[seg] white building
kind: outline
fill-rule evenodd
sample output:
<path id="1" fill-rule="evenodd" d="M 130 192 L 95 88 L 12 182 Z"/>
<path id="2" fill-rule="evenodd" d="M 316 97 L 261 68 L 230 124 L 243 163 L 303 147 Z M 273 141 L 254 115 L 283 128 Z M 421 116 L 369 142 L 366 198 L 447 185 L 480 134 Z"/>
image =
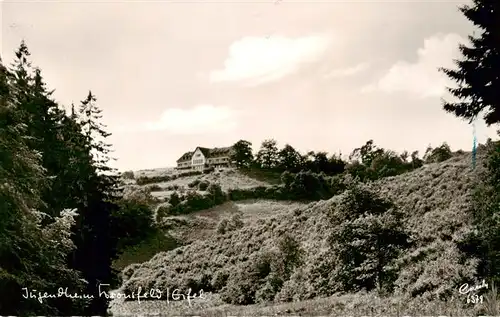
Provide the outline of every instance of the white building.
<path id="1" fill-rule="evenodd" d="M 233 151 L 233 147 L 217 148 L 211 148 L 198 147 L 193 151 L 184 153 L 177 161 L 177 169 L 186 169 L 203 170 L 204 168 L 213 167 L 229 166 L 232 164 L 231 160 L 231 156 Z"/>

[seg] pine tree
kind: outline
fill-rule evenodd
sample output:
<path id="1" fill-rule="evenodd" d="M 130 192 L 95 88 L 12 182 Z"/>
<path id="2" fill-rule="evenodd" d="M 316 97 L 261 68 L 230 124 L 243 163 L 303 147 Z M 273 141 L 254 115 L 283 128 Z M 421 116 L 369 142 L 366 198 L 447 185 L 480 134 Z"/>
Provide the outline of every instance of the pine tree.
<path id="1" fill-rule="evenodd" d="M 23 41 L 16 53 L 16 59 L 12 65 L 13 100 L 23 117 L 29 138 L 27 143 L 30 148 L 42 154 L 42 165 L 46 170 L 46 177 L 48 185 L 42 194 L 42 200 L 48 205 L 42 210 L 51 216 L 57 216 L 62 209 L 67 208 L 68 198 L 73 197 L 71 187 L 67 185 L 71 180 L 64 176 L 65 165 L 60 163 L 67 146 L 60 138 L 61 123 L 66 114 L 51 97 L 53 91 L 48 91 L 39 68 L 33 68 L 29 58 L 30 54 L 26 45 Z"/>
<path id="2" fill-rule="evenodd" d="M 66 267 L 66 257 L 74 246 L 68 238 L 72 215 L 65 215 L 61 218 L 56 218 L 50 226 L 40 226 L 44 214 L 38 211 L 45 205 L 42 199 L 42 191 L 48 187 L 41 153 L 30 148 L 29 144 L 32 139 L 29 133 L 25 110 L 19 102 L 21 94 L 28 95 L 29 88 L 12 73 L 7 70 L 0 61 L 0 223 L 0 315 L 66 315 L 80 313 L 79 305 L 83 303 L 62 298 L 46 300 L 43 304 L 35 300 L 27 300 L 22 297 L 24 288 L 55 291 L 59 285 L 65 285 L 73 292 L 81 292 L 81 283 L 79 273 Z M 15 86 L 21 82 L 22 86 Z"/>
<path id="3" fill-rule="evenodd" d="M 78 141 L 85 154 L 81 163 L 85 177 L 81 184 L 83 199 L 80 209 L 80 216 L 75 231 L 75 243 L 78 247 L 73 256 L 72 262 L 75 268 L 81 271 L 88 283 L 87 293 L 94 294 L 94 298 L 86 314 L 106 314 L 109 300 L 97 293 L 100 284 L 112 284 L 115 279 L 114 273 L 111 267 L 112 261 L 116 256 L 117 240 L 112 236 L 111 223 L 112 215 L 119 208 L 115 201 L 120 195 L 118 189 L 118 178 L 113 169 L 106 165 L 109 161 L 110 145 L 103 141 L 111 135 L 104 130 L 105 126 L 98 121 L 102 118 L 101 111 L 95 104 L 96 98 L 90 91 L 87 98 L 80 103 L 78 122 L 74 125 L 81 128 L 82 136 Z M 72 117 L 77 117 L 73 110 Z"/>
<path id="4" fill-rule="evenodd" d="M 458 88 L 448 88 L 449 92 L 461 101 L 455 102 L 444 102 L 444 110 L 464 119 L 469 119 L 470 123 L 484 110 L 484 119 L 487 125 L 500 123 L 500 5 L 499 1 L 481 0 L 474 0 L 473 5 L 460 7 L 461 13 L 479 29 L 481 33 L 476 36 L 469 36 L 470 46 L 463 45 L 459 46 L 462 56 L 461 60 L 456 60 L 457 69 L 451 69 L 441 68 L 440 70 L 458 84 Z"/>
<path id="5" fill-rule="evenodd" d="M 105 131 L 106 126 L 98 121 L 102 119 L 102 110 L 97 107 L 96 102 L 96 98 L 90 90 L 86 98 L 86 99 L 82 101 L 79 111 L 81 116 L 81 122 L 84 135 L 88 144 L 89 144 L 93 160 L 92 162 L 96 169 L 96 171 L 99 175 L 101 190 L 106 194 L 106 198 L 111 200 L 119 197 L 118 182 L 119 177 L 116 172 L 116 169 L 109 167 L 108 164 L 112 159 L 109 155 L 111 152 L 111 144 L 105 143 L 105 139 L 112 135 Z"/>
<path id="6" fill-rule="evenodd" d="M 92 315 L 106 315 L 108 301 L 97 293 L 99 283 L 115 283 L 111 262 L 116 255 L 116 238 L 111 235 L 110 225 L 111 217 L 118 207 L 115 203 L 120 197 L 115 170 L 108 167 L 110 148 L 104 141 L 110 135 L 99 122 L 101 111 L 95 105 L 95 98 L 91 93 L 81 106 L 81 118 L 77 114 L 73 105 L 69 115 L 51 98 L 53 91 L 48 91 L 40 70 L 31 66 L 29 49 L 22 41 L 10 71 L 0 63 L 0 196 L 0 294 L 0 314 L 63 315 L 75 314 Z M 60 285 L 68 286 L 71 292 L 94 294 L 95 299 L 90 302 L 60 298 L 42 304 L 35 301 L 21 301 L 21 287 L 30 287 L 42 291 L 55 292 Z M 78 212 L 77 222 L 72 224 L 72 216 L 66 212 L 66 208 L 76 208 Z M 73 242 L 69 239 L 72 230 Z M 81 276 L 87 283 L 85 287 Z"/>

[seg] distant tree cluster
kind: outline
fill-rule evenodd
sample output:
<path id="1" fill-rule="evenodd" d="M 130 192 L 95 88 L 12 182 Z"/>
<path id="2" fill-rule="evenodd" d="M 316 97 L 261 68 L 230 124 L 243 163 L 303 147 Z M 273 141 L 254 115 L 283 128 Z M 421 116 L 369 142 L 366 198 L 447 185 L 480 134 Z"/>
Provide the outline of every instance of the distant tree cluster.
<path id="1" fill-rule="evenodd" d="M 400 154 L 393 151 L 377 147 L 371 139 L 364 145 L 353 150 L 346 161 L 340 155 L 330 155 L 326 152 L 320 151 L 316 152 L 311 151 L 303 155 L 288 143 L 280 150 L 275 140 L 269 139 L 263 141 L 261 147 L 255 156 L 252 153 L 252 145 L 249 141 L 241 140 L 234 145 L 235 152 L 232 158 L 238 168 L 247 169 L 251 168 L 281 173 L 286 172 L 294 174 L 307 172 L 329 176 L 344 174 L 349 174 L 363 181 L 374 180 L 384 177 L 393 176 L 419 168 L 425 163 L 441 162 L 448 159 L 452 156 L 452 151 L 446 143 L 436 148 L 429 147 L 422 160 L 416 150 L 410 154 L 406 151 Z M 285 176 L 280 179 L 285 179 L 290 176 Z M 303 178 L 307 174 L 301 174 Z"/>

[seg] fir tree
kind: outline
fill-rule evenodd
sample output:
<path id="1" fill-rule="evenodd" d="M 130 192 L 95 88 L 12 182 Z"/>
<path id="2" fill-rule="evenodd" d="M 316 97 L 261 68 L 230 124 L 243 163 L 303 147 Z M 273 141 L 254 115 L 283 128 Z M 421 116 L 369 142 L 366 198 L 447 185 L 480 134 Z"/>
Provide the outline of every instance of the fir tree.
<path id="1" fill-rule="evenodd" d="M 484 110 L 484 119 L 487 125 L 495 124 L 500 122 L 500 8 L 500 2 L 487 0 L 474 0 L 473 5 L 460 7 L 461 13 L 480 30 L 480 34 L 476 36 L 469 36 L 470 46 L 462 45 L 459 46 L 462 56 L 460 60 L 456 60 L 457 69 L 441 69 L 447 76 L 458 84 L 458 88 L 448 88 L 449 92 L 461 101 L 453 102 L 444 102 L 444 110 L 464 119 L 469 119 L 470 123 Z"/>
<path id="2" fill-rule="evenodd" d="M 82 188 L 83 200 L 79 209 L 80 215 L 75 231 L 75 243 L 78 247 L 73 256 L 73 266 L 81 271 L 88 283 L 88 292 L 94 294 L 94 298 L 86 314 L 106 314 L 109 300 L 97 293 L 100 284 L 112 284 L 115 278 L 111 265 L 117 253 L 116 249 L 117 241 L 112 235 L 111 225 L 112 215 L 118 208 L 115 200 L 119 198 L 118 183 L 118 178 L 113 169 L 106 165 L 109 161 L 110 145 L 103 141 L 111 135 L 104 130 L 105 126 L 98 121 L 102 118 L 101 111 L 97 106 L 95 97 L 90 91 L 87 98 L 81 102 L 79 111 L 80 115 L 78 121 L 75 126 L 80 126 L 82 133 L 82 138 L 77 141 L 84 150 L 85 156 L 81 157 L 85 161 L 81 162 L 84 168 L 83 174 L 87 176 L 81 184 Z M 72 117 L 77 116 L 73 111 Z"/>
<path id="3" fill-rule="evenodd" d="M 106 198 L 111 200 L 119 197 L 118 184 L 118 177 L 116 169 L 109 167 L 108 163 L 114 159 L 109 156 L 111 152 L 111 144 L 106 143 L 105 140 L 112 134 L 105 131 L 106 126 L 99 121 L 102 119 L 102 111 L 96 104 L 96 98 L 90 90 L 86 98 L 86 99 L 82 101 L 79 111 L 81 116 L 81 121 L 83 132 L 89 146 L 93 158 L 92 162 L 96 169 L 96 171 L 99 175 L 99 184 L 102 191 L 106 194 Z"/>
<path id="4" fill-rule="evenodd" d="M 30 87 L 24 85 L 25 81 L 17 81 L 15 74 L 9 72 L 0 61 L 0 180 L 0 264 L 0 315 L 38 315 L 42 314 L 61 315 L 78 314 L 83 303 L 62 298 L 49 299 L 41 303 L 35 300 L 27 300 L 22 297 L 24 288 L 55 291 L 59 285 L 66 285 L 70 292 L 81 292 L 81 283 L 79 273 L 68 268 L 66 264 L 66 257 L 74 246 L 68 238 L 72 215 L 65 215 L 61 218 L 55 218 L 51 225 L 41 227 L 41 220 L 44 214 L 38 211 L 45 205 L 42 199 L 42 191 L 48 187 L 46 172 L 42 165 L 42 156 L 40 152 L 30 148 L 29 144 L 32 139 L 29 133 L 25 110 L 19 102 L 21 93 L 28 95 Z"/>

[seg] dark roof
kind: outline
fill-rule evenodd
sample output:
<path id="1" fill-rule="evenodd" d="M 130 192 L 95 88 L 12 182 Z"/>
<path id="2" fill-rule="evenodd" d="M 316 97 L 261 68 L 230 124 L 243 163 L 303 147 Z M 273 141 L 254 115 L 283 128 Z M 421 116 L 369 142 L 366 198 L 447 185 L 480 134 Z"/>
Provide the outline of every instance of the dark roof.
<path id="1" fill-rule="evenodd" d="M 212 149 L 203 147 L 198 147 L 193 151 L 184 153 L 177 161 L 177 162 L 190 160 L 197 149 L 201 149 L 200 150 L 206 158 L 210 158 L 223 156 L 230 155 L 231 150 L 232 151 L 233 147 L 229 147 L 215 148 Z"/>
<path id="2" fill-rule="evenodd" d="M 232 149 L 232 147 L 225 147 L 221 148 L 214 148 L 210 150 L 210 157 L 216 157 L 229 155 Z"/>
<path id="3" fill-rule="evenodd" d="M 200 149 L 200 150 L 206 158 L 210 157 L 210 155 L 211 149 L 209 148 L 201 147 L 197 147 L 194 151 L 193 153 L 196 152 L 196 149 Z"/>
<path id="4" fill-rule="evenodd" d="M 191 159 L 193 154 L 195 153 L 193 152 L 187 152 L 183 154 L 177 161 L 177 162 L 190 160 Z"/>

